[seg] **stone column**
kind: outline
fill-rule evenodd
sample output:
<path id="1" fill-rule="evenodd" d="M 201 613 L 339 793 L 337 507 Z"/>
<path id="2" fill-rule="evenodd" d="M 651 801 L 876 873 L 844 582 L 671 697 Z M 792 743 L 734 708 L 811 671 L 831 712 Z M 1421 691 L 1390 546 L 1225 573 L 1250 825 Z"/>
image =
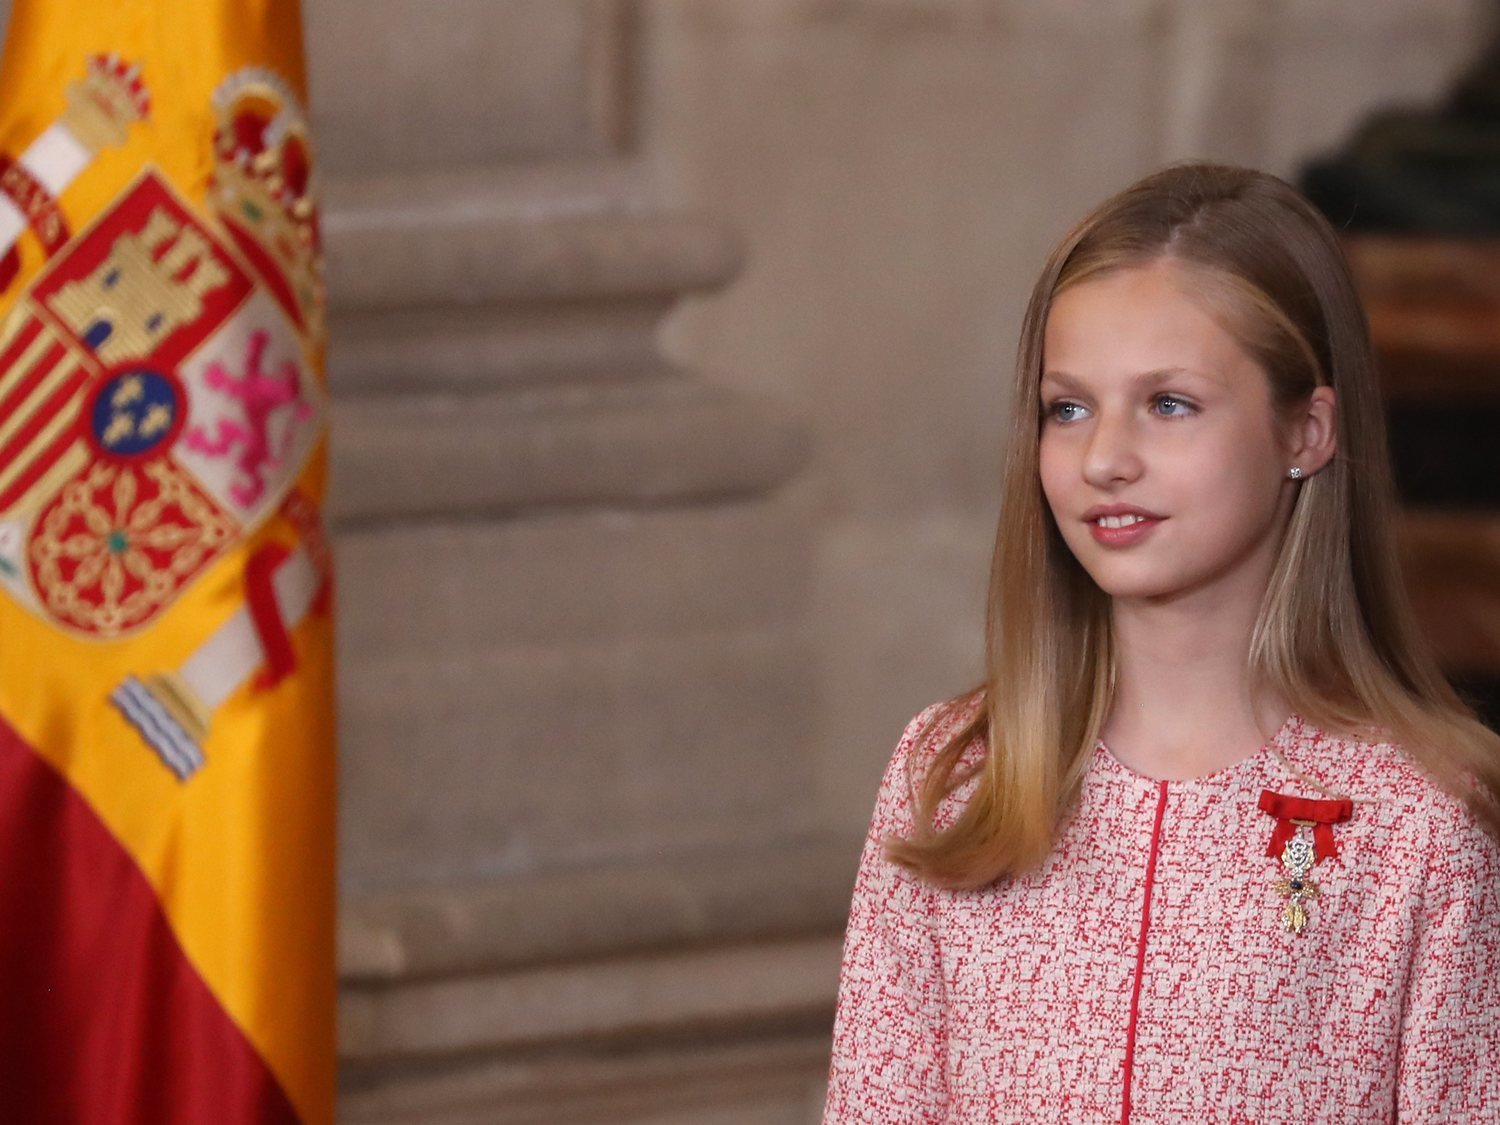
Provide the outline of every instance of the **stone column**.
<path id="1" fill-rule="evenodd" d="M 807 605 L 812 502 L 804 430 L 777 408 L 673 367 L 656 351 L 656 324 L 682 297 L 727 283 L 743 256 L 734 234 L 712 218 L 662 210 L 644 186 L 631 150 L 631 5 L 594 0 L 493 3 L 476 0 L 308 0 L 330 267 L 334 477 L 330 502 L 340 579 L 342 1116 L 351 1121 L 793 1120 L 816 1111 L 852 856 L 847 838 L 826 844 L 815 830 Z"/>

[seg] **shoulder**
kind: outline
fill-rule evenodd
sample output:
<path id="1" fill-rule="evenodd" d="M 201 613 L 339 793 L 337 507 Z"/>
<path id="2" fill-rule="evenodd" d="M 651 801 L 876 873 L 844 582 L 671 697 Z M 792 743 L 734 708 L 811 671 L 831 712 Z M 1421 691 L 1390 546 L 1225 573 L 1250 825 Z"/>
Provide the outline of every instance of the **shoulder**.
<path id="1" fill-rule="evenodd" d="M 1326 785 L 1360 799 L 1409 805 L 1415 801 L 1425 804 L 1438 796 L 1441 790 L 1408 752 L 1397 743 L 1374 736 L 1359 736 L 1332 731 L 1305 720 L 1295 719 L 1290 722 L 1284 747 L 1293 764 L 1310 772 Z"/>
<path id="2" fill-rule="evenodd" d="M 1424 857 L 1430 884 L 1485 884 L 1491 893 L 1500 885 L 1500 841 L 1465 801 L 1442 784 L 1417 757 L 1400 744 L 1374 736 L 1362 737 L 1332 733 L 1302 722 L 1292 732 L 1287 751 L 1294 764 L 1305 767 L 1336 792 L 1352 797 L 1396 841 Z"/>
<path id="3" fill-rule="evenodd" d="M 982 709 L 982 699 L 973 692 L 926 706 L 906 724 L 885 771 L 870 834 L 879 838 L 908 835 L 912 827 L 916 798 L 938 755 Z M 985 751 L 983 739 L 976 739 L 966 748 L 961 765 L 977 764 Z"/>

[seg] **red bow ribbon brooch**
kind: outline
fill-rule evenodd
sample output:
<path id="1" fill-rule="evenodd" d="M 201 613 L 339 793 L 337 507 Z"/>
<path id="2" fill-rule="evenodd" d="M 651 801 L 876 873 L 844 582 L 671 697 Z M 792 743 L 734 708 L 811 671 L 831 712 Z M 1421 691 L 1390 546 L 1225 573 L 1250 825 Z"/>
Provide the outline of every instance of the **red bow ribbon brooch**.
<path id="1" fill-rule="evenodd" d="M 1275 884 L 1276 890 L 1287 899 L 1282 910 L 1283 927 L 1290 932 L 1300 934 L 1307 923 L 1306 901 L 1319 897 L 1318 885 L 1306 876 L 1317 861 L 1336 857 L 1338 853 L 1332 825 L 1351 819 L 1353 808 L 1352 799 L 1310 799 L 1263 790 L 1259 799 L 1259 808 L 1275 817 L 1276 823 L 1266 855 L 1280 858 L 1287 875 Z M 1314 830 L 1312 843 L 1297 833 L 1298 826 L 1311 826 Z"/>

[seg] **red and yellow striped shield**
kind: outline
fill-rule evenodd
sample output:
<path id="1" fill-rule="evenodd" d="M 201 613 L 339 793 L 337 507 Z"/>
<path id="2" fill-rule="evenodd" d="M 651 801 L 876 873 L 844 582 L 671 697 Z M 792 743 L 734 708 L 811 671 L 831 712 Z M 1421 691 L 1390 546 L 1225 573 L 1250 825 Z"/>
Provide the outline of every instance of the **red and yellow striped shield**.
<path id="1" fill-rule="evenodd" d="M 334 754 L 329 564 L 319 515 L 325 472 L 321 262 L 297 0 L 75 0 L 15 0 L 0 77 L 0 1014 L 0 1120 L 123 1121 L 332 1120 L 334 1078 Z"/>

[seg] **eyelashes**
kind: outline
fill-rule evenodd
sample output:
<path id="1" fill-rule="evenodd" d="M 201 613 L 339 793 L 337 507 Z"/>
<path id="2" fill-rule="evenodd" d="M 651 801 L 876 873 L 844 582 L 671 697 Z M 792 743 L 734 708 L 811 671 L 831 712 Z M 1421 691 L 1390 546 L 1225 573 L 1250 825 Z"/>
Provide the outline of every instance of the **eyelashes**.
<path id="1" fill-rule="evenodd" d="M 1181 417 L 1197 413 L 1197 407 L 1178 395 L 1162 394 L 1153 398 L 1153 405 L 1163 407 L 1166 403 L 1182 409 L 1175 410 L 1170 413 L 1163 412 L 1163 417 Z"/>
<path id="2" fill-rule="evenodd" d="M 1168 393 L 1161 393 L 1151 397 L 1152 412 L 1163 418 L 1172 419 L 1187 417 L 1199 413 L 1199 408 L 1184 396 Z M 1042 403 L 1041 416 L 1043 421 L 1051 421 L 1067 424 L 1076 420 L 1088 411 L 1082 403 L 1067 399 L 1058 399 Z"/>
<path id="3" fill-rule="evenodd" d="M 1064 417 L 1065 412 L 1075 410 L 1083 410 L 1080 404 L 1075 403 L 1064 400 L 1044 404 L 1042 410 L 1042 417 L 1044 421 L 1060 421 L 1065 423 L 1076 419 L 1072 417 Z"/>

